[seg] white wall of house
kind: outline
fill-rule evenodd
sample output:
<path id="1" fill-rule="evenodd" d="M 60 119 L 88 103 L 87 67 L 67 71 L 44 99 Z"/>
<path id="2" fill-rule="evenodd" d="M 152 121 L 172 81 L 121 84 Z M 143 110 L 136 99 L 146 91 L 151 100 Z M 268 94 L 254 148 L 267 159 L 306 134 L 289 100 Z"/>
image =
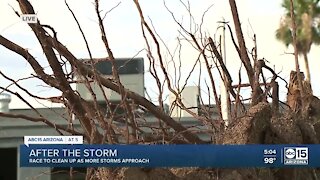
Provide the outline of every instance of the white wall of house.
<path id="1" fill-rule="evenodd" d="M 182 102 L 185 106 L 187 108 L 191 111 L 196 114 L 198 114 L 198 106 L 199 104 L 198 99 L 200 94 L 198 86 L 186 86 L 181 93 L 181 95 L 180 97 Z M 193 117 L 191 114 L 177 106 L 175 103 L 176 98 L 174 94 L 170 94 L 169 98 L 170 104 L 170 109 L 172 110 L 171 117 Z"/>

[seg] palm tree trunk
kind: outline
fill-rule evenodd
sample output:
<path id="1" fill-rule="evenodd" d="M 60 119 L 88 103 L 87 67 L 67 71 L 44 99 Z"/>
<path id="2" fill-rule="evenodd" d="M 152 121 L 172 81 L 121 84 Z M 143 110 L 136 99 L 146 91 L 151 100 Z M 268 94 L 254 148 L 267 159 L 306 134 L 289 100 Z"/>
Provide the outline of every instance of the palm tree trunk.
<path id="1" fill-rule="evenodd" d="M 306 76 L 306 80 L 309 84 L 311 81 L 311 79 L 309 66 L 307 53 L 304 52 L 303 54 L 305 66 Z"/>

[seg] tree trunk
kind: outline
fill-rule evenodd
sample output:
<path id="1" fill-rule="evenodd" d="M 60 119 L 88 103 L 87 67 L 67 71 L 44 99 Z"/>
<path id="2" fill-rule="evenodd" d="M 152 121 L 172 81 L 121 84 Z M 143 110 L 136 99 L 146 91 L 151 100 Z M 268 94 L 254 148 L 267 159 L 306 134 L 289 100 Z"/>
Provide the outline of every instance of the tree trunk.
<path id="1" fill-rule="evenodd" d="M 242 31 L 241 25 L 235 0 L 229 0 L 229 2 L 233 18 L 233 20 L 237 37 L 239 46 L 240 54 L 240 58 L 245 67 L 252 90 L 252 106 L 253 106 L 264 100 L 263 96 L 260 96 L 264 93 L 263 92 L 259 84 L 259 74 L 255 73 L 251 63 L 248 55 L 246 46 Z"/>
<path id="2" fill-rule="evenodd" d="M 239 18 L 238 12 L 235 0 L 229 0 L 229 2 L 233 18 L 233 20 L 235 28 L 238 41 L 240 52 L 241 57 L 240 58 L 244 65 L 246 69 L 248 76 L 249 81 L 251 86 L 253 90 L 255 89 L 254 84 L 254 71 L 252 66 L 248 55 L 246 46 L 242 31 L 241 24 Z"/>
<path id="3" fill-rule="evenodd" d="M 307 52 L 304 52 L 303 54 L 305 66 L 305 69 L 306 73 L 305 71 L 306 77 L 306 79 L 305 80 L 309 83 L 311 84 L 311 79 L 309 66 Z"/>

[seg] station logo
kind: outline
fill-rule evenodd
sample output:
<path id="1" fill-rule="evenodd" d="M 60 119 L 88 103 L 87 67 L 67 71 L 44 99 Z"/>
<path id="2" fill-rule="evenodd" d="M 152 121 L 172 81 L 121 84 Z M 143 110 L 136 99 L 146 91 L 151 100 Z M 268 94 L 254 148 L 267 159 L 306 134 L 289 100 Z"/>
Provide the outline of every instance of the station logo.
<path id="1" fill-rule="evenodd" d="M 284 165 L 308 165 L 308 148 L 306 147 L 285 147 L 283 153 L 284 151 Z"/>

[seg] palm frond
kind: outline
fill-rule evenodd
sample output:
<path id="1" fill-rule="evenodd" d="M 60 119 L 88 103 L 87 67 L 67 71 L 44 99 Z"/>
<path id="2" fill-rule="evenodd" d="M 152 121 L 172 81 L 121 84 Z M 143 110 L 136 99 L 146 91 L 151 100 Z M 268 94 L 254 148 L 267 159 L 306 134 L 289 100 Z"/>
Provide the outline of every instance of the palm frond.
<path id="1" fill-rule="evenodd" d="M 296 20 L 297 32 L 296 30 L 297 40 L 298 53 L 305 53 L 309 52 L 312 44 L 320 44 L 320 11 L 319 0 L 294 0 L 294 9 Z M 281 5 L 285 11 L 285 15 L 281 19 L 279 27 L 276 31 L 275 35 L 278 40 L 282 42 L 288 47 L 292 42 L 291 20 L 290 9 L 290 0 L 283 0 Z"/>

